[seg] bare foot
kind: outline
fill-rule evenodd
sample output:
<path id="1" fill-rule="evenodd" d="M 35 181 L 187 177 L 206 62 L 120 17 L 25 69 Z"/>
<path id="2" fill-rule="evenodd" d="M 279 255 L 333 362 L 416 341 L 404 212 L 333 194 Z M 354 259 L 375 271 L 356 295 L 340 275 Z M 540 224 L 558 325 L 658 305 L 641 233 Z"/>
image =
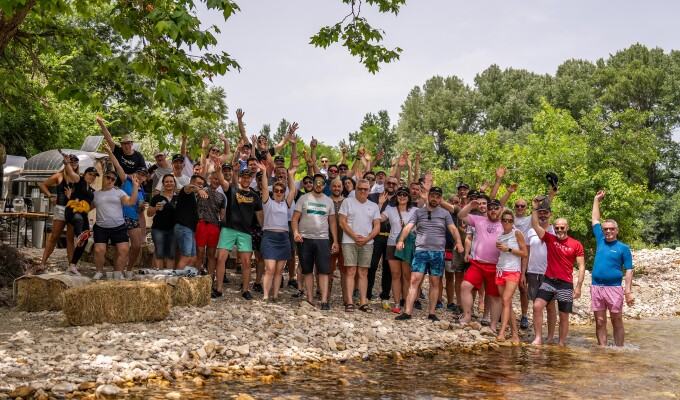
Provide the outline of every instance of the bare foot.
<path id="1" fill-rule="evenodd" d="M 534 345 L 539 346 L 543 344 L 541 338 L 535 338 L 533 342 L 530 344 Z"/>
<path id="2" fill-rule="evenodd" d="M 512 344 L 515 345 L 519 345 L 520 343 L 520 339 L 517 335 L 513 335 L 511 339 Z"/>
<path id="3" fill-rule="evenodd" d="M 502 335 L 498 335 L 496 339 L 497 341 L 502 342 L 506 340 L 505 336 L 501 334 Z"/>

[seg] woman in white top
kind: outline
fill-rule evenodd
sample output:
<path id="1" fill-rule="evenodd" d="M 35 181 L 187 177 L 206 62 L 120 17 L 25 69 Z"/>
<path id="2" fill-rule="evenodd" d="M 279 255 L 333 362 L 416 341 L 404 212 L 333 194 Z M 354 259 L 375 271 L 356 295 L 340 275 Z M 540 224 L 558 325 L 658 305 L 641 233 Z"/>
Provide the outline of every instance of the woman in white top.
<path id="1" fill-rule="evenodd" d="M 502 299 L 503 307 L 501 322 L 501 327 L 498 334 L 497 340 L 503 341 L 506 338 L 505 333 L 509 321 L 511 324 L 512 343 L 519 343 L 519 337 L 517 324 L 514 313 L 512 309 L 512 299 L 515 291 L 520 281 L 521 269 L 521 258 L 528 255 L 527 249 L 523 235 L 521 231 L 513 227 L 514 221 L 514 216 L 511 210 L 505 209 L 501 215 L 501 221 L 503 229 L 503 233 L 497 239 L 496 246 L 500 252 L 500 254 L 497 264 L 496 284 Z"/>
<path id="2" fill-rule="evenodd" d="M 396 192 L 396 206 L 388 205 L 381 215 L 381 223 L 389 219 L 390 227 L 390 232 L 387 243 L 387 259 L 389 264 L 392 280 L 391 286 L 395 304 L 391 309 L 392 312 L 399 314 L 404 304 L 404 300 L 409 288 L 411 271 L 409 262 L 400 260 L 394 256 L 396 246 L 396 242 L 403 228 L 410 219 L 416 208 L 411 204 L 408 187 L 399 187 Z M 387 200 L 387 193 L 383 192 L 379 199 L 379 209 Z"/>
<path id="3" fill-rule="evenodd" d="M 276 301 L 281 283 L 283 267 L 291 257 L 291 244 L 289 238 L 288 214 L 296 194 L 294 177 L 297 165 L 293 165 L 288 171 L 288 187 L 281 181 L 275 182 L 272 186 L 273 197 L 271 198 L 268 190 L 267 173 L 261 173 L 261 187 L 265 188 L 261 192 L 264 215 L 263 233 L 260 250 L 264 260 L 265 272 L 263 279 L 263 299 L 267 302 L 270 298 L 270 290 L 272 293 L 271 300 Z M 260 163 L 259 166 L 261 171 L 266 171 L 266 167 Z M 286 189 L 288 193 L 286 197 Z"/>

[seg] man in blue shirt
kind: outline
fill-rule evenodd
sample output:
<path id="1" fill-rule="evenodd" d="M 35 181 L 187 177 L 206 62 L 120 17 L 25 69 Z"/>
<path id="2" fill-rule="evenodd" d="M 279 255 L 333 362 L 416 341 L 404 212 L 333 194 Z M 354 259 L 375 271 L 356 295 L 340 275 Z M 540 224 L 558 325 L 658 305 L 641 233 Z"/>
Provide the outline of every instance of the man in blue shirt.
<path id="1" fill-rule="evenodd" d="M 622 312 L 624 297 L 627 305 L 632 306 L 634 302 L 632 291 L 633 264 L 630 248 L 625 244 L 617 240 L 618 226 L 616 220 L 608 219 L 600 224 L 600 204 L 605 196 L 605 191 L 599 191 L 594 198 L 592 210 L 592 221 L 593 231 L 596 241 L 596 251 L 592 273 L 591 304 L 596 323 L 596 334 L 599 346 L 607 346 L 607 327 L 606 314 L 609 309 L 613 330 L 614 344 L 619 347 L 624 345 L 624 332 Z M 624 276 L 623 270 L 625 270 L 625 289 L 620 285 Z"/>

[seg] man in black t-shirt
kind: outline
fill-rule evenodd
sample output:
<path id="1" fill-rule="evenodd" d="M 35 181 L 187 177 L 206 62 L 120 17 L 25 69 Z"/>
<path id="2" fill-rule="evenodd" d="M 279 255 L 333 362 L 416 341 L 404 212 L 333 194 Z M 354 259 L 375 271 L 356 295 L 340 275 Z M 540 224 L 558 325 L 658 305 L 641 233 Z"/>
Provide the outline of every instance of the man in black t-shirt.
<path id="1" fill-rule="evenodd" d="M 381 223 L 380 233 L 374 238 L 372 259 L 368 273 L 368 280 L 367 297 L 371 301 L 373 287 L 378 266 L 382 258 L 382 267 L 381 290 L 380 297 L 383 302 L 383 307 L 390 307 L 389 302 L 391 287 L 391 274 L 389 266 L 387 262 L 387 241 L 390 231 L 390 225 L 387 220 L 386 222 Z M 398 186 L 398 178 L 391 176 L 386 179 L 385 186 L 385 193 L 387 193 L 388 199 L 383 205 L 379 212 L 383 213 L 388 205 L 396 206 L 396 190 Z M 381 193 L 373 193 L 369 195 L 368 200 L 378 204 Z"/>
<path id="2" fill-rule="evenodd" d="M 119 162 L 126 174 L 130 175 L 142 168 L 146 168 L 145 159 L 141 153 L 133 149 L 133 140 L 131 135 L 124 135 L 120 141 L 120 146 L 116 145 L 102 118 L 98 116 L 96 120 L 99 125 L 102 132 L 107 143 L 112 150 L 113 154 Z"/>

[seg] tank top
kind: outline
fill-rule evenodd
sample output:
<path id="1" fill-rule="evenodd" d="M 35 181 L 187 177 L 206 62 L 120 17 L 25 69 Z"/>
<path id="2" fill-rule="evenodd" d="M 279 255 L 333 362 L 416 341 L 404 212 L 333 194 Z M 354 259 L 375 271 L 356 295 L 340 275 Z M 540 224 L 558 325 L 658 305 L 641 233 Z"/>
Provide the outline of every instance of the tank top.
<path id="1" fill-rule="evenodd" d="M 70 185 L 67 183 L 65 178 L 62 178 L 62 180 L 56 187 L 56 205 L 63 206 L 65 206 L 69 199 L 67 197 L 65 193 L 65 189 Z"/>
<path id="2" fill-rule="evenodd" d="M 501 252 L 497 264 L 497 273 L 500 274 L 503 272 L 521 272 L 521 257 L 515 255 L 506 251 L 505 252 Z M 512 249 L 520 249 L 516 237 L 516 231 L 513 227 L 512 231 L 506 234 L 501 234 L 497 240 Z"/>

